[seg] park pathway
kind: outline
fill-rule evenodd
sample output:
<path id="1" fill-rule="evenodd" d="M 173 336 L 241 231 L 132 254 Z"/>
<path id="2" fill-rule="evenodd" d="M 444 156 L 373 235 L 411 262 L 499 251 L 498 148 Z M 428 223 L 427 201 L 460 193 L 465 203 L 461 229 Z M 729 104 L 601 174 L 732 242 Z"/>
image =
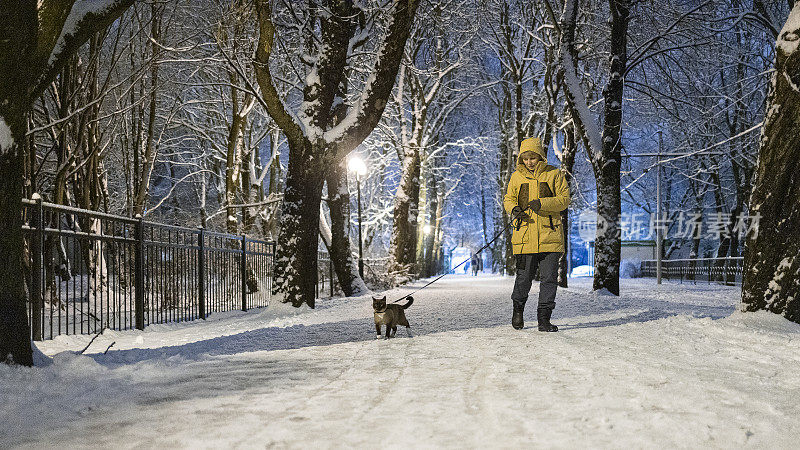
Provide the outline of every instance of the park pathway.
<path id="1" fill-rule="evenodd" d="M 535 307 L 526 311 L 526 329 L 518 331 L 509 327 L 512 277 L 478 276 L 449 276 L 418 294 L 407 314 L 415 337 L 409 338 L 401 328 L 394 340 L 375 340 L 370 298 L 322 300 L 316 310 L 295 310 L 279 304 L 259 311 L 224 313 L 203 322 L 152 326 L 142 332 L 110 333 L 100 336 L 84 355 L 74 354 L 89 342 L 87 336 L 61 337 L 40 346 L 53 360 L 51 366 L 35 368 L 0 368 L 0 390 L 4 405 L 0 442 L 23 448 L 315 448 L 376 447 L 505 448 L 525 446 L 550 447 L 756 447 L 791 448 L 800 438 L 800 327 L 770 313 L 739 314 L 737 287 L 668 283 L 658 287 L 653 280 L 622 280 L 622 297 L 594 296 L 590 279 L 572 279 L 570 289 L 559 289 L 553 322 L 562 329 L 557 333 L 539 333 L 535 327 Z M 407 286 L 386 293 L 391 301 L 412 289 Z"/>

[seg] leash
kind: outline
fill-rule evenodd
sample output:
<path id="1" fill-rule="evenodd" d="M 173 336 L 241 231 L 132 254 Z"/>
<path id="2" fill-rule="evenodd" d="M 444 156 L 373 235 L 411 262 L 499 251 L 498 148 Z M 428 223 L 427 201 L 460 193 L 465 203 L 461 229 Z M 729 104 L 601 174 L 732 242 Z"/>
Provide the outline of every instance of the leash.
<path id="1" fill-rule="evenodd" d="M 518 229 L 521 227 L 522 220 L 522 216 L 528 208 L 521 210 L 516 216 L 512 216 L 507 225 L 486 244 L 477 251 L 468 259 L 466 259 L 450 270 L 442 274 L 425 285 L 402 297 L 392 302 L 393 303 L 399 302 L 428 287 L 441 279 L 445 276 L 455 271 L 459 267 L 471 260 L 471 257 L 477 255 L 487 248 L 513 225 Z"/>

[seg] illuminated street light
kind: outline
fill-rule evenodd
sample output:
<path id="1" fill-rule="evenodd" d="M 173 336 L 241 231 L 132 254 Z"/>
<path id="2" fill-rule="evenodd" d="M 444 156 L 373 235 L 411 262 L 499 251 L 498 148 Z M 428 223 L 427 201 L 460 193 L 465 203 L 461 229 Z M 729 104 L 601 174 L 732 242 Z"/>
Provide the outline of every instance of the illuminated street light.
<path id="1" fill-rule="evenodd" d="M 354 156 L 349 158 L 348 165 L 348 170 L 356 174 L 358 179 L 366 175 L 367 169 L 365 162 L 358 156 Z"/>

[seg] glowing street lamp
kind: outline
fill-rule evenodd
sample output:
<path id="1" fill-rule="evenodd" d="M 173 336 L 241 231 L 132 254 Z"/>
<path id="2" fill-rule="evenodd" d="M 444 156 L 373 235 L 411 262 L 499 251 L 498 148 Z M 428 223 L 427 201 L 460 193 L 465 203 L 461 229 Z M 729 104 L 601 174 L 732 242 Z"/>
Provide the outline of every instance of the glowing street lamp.
<path id="1" fill-rule="evenodd" d="M 348 171 L 356 173 L 358 180 L 361 177 L 365 176 L 367 172 L 367 168 L 365 163 L 360 157 L 356 155 L 349 158 L 348 163 Z"/>
<path id="2" fill-rule="evenodd" d="M 348 160 L 348 170 L 356 174 L 357 186 L 358 218 L 358 231 L 359 253 L 359 274 L 362 280 L 364 276 L 363 271 L 363 264 L 362 225 L 361 192 L 360 185 L 361 179 L 367 172 L 367 167 L 363 160 L 359 156 L 355 155 Z"/>

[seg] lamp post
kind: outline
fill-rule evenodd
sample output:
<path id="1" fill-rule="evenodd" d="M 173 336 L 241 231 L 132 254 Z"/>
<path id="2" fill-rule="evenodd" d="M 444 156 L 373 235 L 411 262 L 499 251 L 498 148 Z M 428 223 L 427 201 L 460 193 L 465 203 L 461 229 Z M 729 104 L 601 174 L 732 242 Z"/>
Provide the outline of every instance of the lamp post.
<path id="1" fill-rule="evenodd" d="M 663 135 L 662 130 L 658 130 L 658 145 L 657 168 L 657 211 L 656 215 L 657 233 L 656 245 L 657 261 L 656 269 L 657 275 L 657 284 L 662 284 L 662 268 L 663 240 L 662 227 L 659 221 L 662 221 L 662 197 L 661 192 L 662 172 L 661 155 L 663 151 Z"/>
<path id="2" fill-rule="evenodd" d="M 348 170 L 356 174 L 357 186 L 358 219 L 358 235 L 359 257 L 359 274 L 362 280 L 364 276 L 363 271 L 363 259 L 362 220 L 361 197 L 361 192 L 360 185 L 361 177 L 365 175 L 367 170 L 366 165 L 360 157 L 356 155 L 350 158 L 348 162 Z"/>

